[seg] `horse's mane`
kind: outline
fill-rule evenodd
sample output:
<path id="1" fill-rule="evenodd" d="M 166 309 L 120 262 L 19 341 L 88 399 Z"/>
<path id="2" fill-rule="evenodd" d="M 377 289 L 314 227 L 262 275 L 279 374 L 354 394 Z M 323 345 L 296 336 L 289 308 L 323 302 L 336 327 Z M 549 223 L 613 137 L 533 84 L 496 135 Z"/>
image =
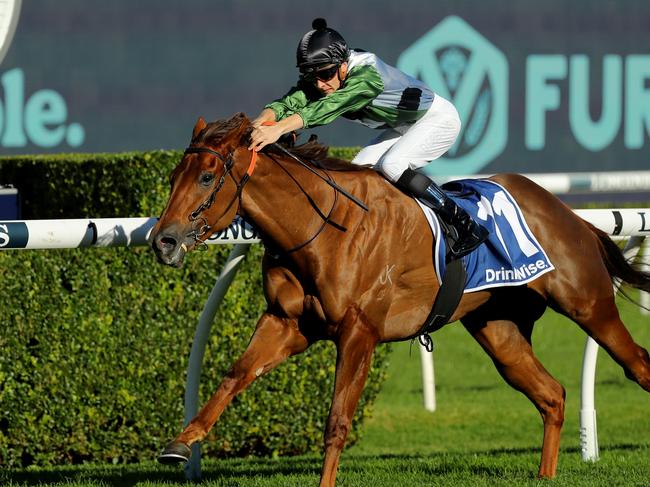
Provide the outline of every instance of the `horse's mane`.
<path id="1" fill-rule="evenodd" d="M 208 144 L 217 145 L 223 141 L 229 134 L 237 129 L 241 128 L 243 123 L 246 122 L 250 127 L 250 121 L 242 114 L 237 114 L 226 120 L 218 120 L 207 124 L 197 135 L 193 137 L 191 143 L 192 145 L 201 143 Z M 251 133 L 249 128 L 247 131 L 247 136 Z"/>
<path id="2" fill-rule="evenodd" d="M 289 134 L 277 142 L 294 155 L 304 161 L 314 163 L 328 170 L 353 171 L 359 171 L 367 168 L 354 165 L 345 160 L 328 156 L 329 147 L 317 141 L 316 137 L 312 136 L 307 142 L 296 146 L 293 141 L 293 137 Z M 250 143 L 250 135 L 252 128 L 250 121 L 244 114 L 239 113 L 228 119 L 211 122 L 192 139 L 192 145 L 202 143 L 216 145 L 227 139 L 228 135 L 243 128 L 240 142 L 242 145 Z M 268 154 L 284 155 L 280 149 L 272 145 L 264 148 L 262 152 Z M 245 123 L 246 127 L 242 127 Z"/>

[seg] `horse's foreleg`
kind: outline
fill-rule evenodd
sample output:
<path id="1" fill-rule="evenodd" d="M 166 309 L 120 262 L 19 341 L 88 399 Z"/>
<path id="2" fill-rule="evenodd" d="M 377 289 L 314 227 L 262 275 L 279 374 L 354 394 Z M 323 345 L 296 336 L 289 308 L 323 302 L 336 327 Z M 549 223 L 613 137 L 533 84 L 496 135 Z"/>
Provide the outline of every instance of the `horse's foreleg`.
<path id="1" fill-rule="evenodd" d="M 363 321 L 356 310 L 350 310 L 342 322 L 341 333 L 337 342 L 337 359 L 335 384 L 332 403 L 325 431 L 325 454 L 320 483 L 321 487 L 334 487 L 341 452 L 350 429 L 352 419 L 366 381 L 377 339 L 375 334 Z"/>
<path id="2" fill-rule="evenodd" d="M 267 313 L 260 318 L 257 327 L 247 348 L 240 358 L 236 361 L 214 394 L 197 415 L 186 427 L 166 448 L 158 460 L 164 463 L 174 463 L 189 459 L 190 450 L 189 446 L 205 437 L 232 399 L 258 377 L 272 369 L 290 356 L 304 351 L 310 343 L 299 330 L 296 320 L 278 317 Z"/>
<path id="3" fill-rule="evenodd" d="M 490 321 L 485 324 L 479 323 L 463 323 L 467 329 L 491 357 L 499 372 L 509 385 L 526 395 L 537 408 L 543 418 L 544 433 L 541 460 L 538 477 L 555 477 L 560 445 L 560 434 L 564 418 L 565 390 L 545 369 L 533 353 L 530 342 L 520 331 L 516 324 L 510 321 Z"/>

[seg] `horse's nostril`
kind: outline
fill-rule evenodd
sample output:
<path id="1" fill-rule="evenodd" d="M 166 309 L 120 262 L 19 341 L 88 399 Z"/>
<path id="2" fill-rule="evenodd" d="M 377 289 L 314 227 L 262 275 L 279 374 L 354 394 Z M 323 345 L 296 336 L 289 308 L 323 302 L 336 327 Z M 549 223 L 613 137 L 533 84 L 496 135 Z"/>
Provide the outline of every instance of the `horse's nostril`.
<path id="1" fill-rule="evenodd" d="M 174 238 L 170 236 L 163 236 L 158 240 L 159 248 L 164 251 L 169 251 L 174 249 L 177 245 L 177 240 Z"/>

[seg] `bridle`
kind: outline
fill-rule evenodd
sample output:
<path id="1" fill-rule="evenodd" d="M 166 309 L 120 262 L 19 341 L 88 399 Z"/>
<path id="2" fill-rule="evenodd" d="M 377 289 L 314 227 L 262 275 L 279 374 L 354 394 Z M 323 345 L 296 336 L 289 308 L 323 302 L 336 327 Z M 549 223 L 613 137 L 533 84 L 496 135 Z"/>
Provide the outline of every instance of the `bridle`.
<path id="1" fill-rule="evenodd" d="M 226 158 L 220 153 L 210 148 L 203 146 L 190 146 L 185 149 L 184 154 L 203 153 L 207 153 L 216 157 L 224 163 L 224 170 L 218 182 L 210 194 L 188 217 L 189 221 L 194 222 L 204 222 L 201 226 L 192 230 L 188 235 L 195 240 L 196 243 L 203 244 L 203 249 L 207 248 L 207 246 L 201 237 L 208 233 L 211 228 L 206 219 L 200 215 L 212 206 L 216 198 L 217 194 L 222 188 L 225 183 L 227 176 L 230 176 L 237 188 L 233 199 L 226 209 L 226 211 L 231 207 L 235 200 L 239 199 L 241 207 L 241 196 L 243 188 L 250 178 L 255 168 L 257 158 L 257 154 L 254 150 L 247 172 L 238 183 L 231 171 L 234 166 L 233 152 L 231 151 Z"/>
<path id="2" fill-rule="evenodd" d="M 192 230 L 188 235 L 206 250 L 207 244 L 200 238 L 210 231 L 211 227 L 201 213 L 210 208 L 225 183 L 226 177 L 230 176 L 236 186 L 235 194 L 225 211 L 229 209 L 235 201 L 239 200 L 240 209 L 243 188 L 253 174 L 256 164 L 258 155 L 257 151 L 252 151 L 251 159 L 248 169 L 239 182 L 235 178 L 231 171 L 234 166 L 234 160 L 232 150 L 226 158 L 219 152 L 204 146 L 190 146 L 185 149 L 184 154 L 201 153 L 207 153 L 216 157 L 224 163 L 224 170 L 217 184 L 208 196 L 187 218 L 192 222 L 204 222 L 201 226 Z M 294 181 L 305 195 L 318 214 L 323 219 L 323 223 L 314 235 L 306 241 L 284 252 L 286 254 L 294 252 L 304 247 L 313 241 L 325 228 L 329 224 L 342 231 L 347 231 L 346 228 L 332 221 L 330 217 L 335 208 L 339 192 L 368 212 L 367 206 L 355 197 L 337 185 L 326 170 L 327 178 L 324 177 L 306 163 L 278 144 L 272 144 L 278 149 L 295 160 L 335 189 L 335 198 L 332 207 L 325 216 L 311 197 L 285 167 L 280 164 L 274 157 L 269 157 L 272 161 L 279 165 Z"/>

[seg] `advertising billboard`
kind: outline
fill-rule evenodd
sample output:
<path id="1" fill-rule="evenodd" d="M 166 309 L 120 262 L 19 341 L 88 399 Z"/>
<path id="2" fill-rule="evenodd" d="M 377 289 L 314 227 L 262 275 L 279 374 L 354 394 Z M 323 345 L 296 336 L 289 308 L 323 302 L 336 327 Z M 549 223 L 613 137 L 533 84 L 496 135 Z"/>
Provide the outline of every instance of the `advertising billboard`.
<path id="1" fill-rule="evenodd" d="M 200 115 L 209 120 L 227 118 L 239 110 L 256 117 L 264 104 L 284 94 L 296 82 L 295 52 L 300 36 L 310 29 L 312 18 L 321 16 L 345 37 L 349 45 L 374 52 L 385 61 L 427 82 L 435 92 L 455 102 L 464 126 L 453 148 L 430 168 L 438 174 L 636 170 L 649 168 L 650 96 L 650 2 L 589 0 L 531 2 L 471 1 L 440 2 L 365 0 L 352 2 L 332 1 L 323 6 L 288 0 L 270 2 L 189 0 L 185 1 L 155 0 L 98 2 L 41 0 L 7 1 L 0 4 L 13 6 L 12 16 L 2 14 L 0 57 L 0 150 L 1 154 L 179 149 L 187 144 L 195 121 Z M 334 146 L 362 146 L 378 134 L 343 118 L 316 130 L 322 142 Z"/>

